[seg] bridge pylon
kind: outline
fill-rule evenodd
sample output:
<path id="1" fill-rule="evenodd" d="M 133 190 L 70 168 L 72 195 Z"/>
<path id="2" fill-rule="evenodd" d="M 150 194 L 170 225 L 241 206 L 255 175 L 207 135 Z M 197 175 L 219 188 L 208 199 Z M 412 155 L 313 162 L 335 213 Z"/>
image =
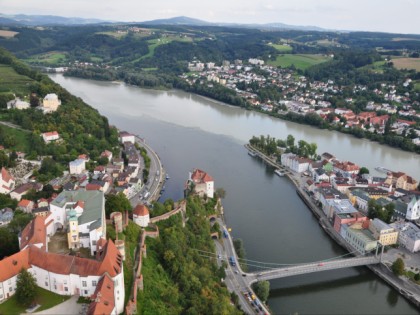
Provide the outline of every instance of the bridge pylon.
<path id="1" fill-rule="evenodd" d="M 379 248 L 380 246 L 381 250 L 379 257 L 379 261 L 382 262 L 382 258 L 384 251 L 384 245 L 383 245 L 379 242 L 378 241 L 375 253 L 375 257 L 378 258 L 378 255 Z"/>

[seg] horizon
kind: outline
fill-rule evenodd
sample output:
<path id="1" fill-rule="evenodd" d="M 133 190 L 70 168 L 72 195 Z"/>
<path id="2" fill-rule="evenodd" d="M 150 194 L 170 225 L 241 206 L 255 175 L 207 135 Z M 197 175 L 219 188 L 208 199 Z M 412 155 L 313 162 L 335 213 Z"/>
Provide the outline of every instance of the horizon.
<path id="1" fill-rule="evenodd" d="M 151 3 L 139 4 L 126 0 L 122 0 L 117 3 L 108 3 L 104 4 L 98 0 L 63 0 L 59 8 L 50 6 L 50 2 L 46 0 L 31 1 L 27 0 L 22 0 L 18 2 L 14 0 L 2 0 L 2 14 L 11 15 L 25 14 L 30 15 L 50 15 L 71 18 L 98 19 L 113 22 L 142 22 L 183 16 L 212 23 L 253 24 L 259 24 L 280 23 L 292 26 L 305 26 L 318 27 L 327 30 L 356 32 L 360 31 L 405 34 L 420 34 L 420 21 L 417 17 L 417 12 L 420 12 L 420 1 L 410 0 L 401 0 L 397 2 L 389 0 L 373 0 L 369 1 L 359 0 L 345 0 L 338 2 L 331 0 L 319 0 L 315 4 L 308 0 L 297 0 L 292 3 L 275 3 L 269 0 L 264 3 L 256 3 L 250 0 L 242 0 L 240 6 L 215 0 L 197 5 L 189 0 L 181 0 L 176 3 L 166 0 L 158 0 Z"/>

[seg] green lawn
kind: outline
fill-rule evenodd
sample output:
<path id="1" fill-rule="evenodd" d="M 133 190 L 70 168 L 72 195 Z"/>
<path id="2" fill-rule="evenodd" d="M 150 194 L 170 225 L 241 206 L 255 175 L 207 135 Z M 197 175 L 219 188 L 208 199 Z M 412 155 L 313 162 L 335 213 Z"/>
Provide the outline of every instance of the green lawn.
<path id="1" fill-rule="evenodd" d="M 420 92 L 420 81 L 417 81 L 414 85 L 414 90 L 417 90 L 415 91 Z"/>
<path id="2" fill-rule="evenodd" d="M 29 132 L 13 128 L 8 127 L 3 125 L 0 125 L 0 127 L 2 131 L 6 136 L 6 138 L 10 139 L 11 146 L 6 148 L 11 150 L 23 152 L 28 153 L 29 151 Z"/>
<path id="3" fill-rule="evenodd" d="M 26 76 L 18 74 L 12 67 L 5 65 L 0 65 L 0 93 L 14 93 L 27 94 L 31 91 L 29 87 L 33 80 Z"/>
<path id="4" fill-rule="evenodd" d="M 51 66 L 57 66 L 62 65 L 67 61 L 67 57 L 66 53 L 54 51 L 50 52 L 49 52 L 41 54 L 35 55 L 27 59 L 25 59 L 26 62 L 34 64 L 41 64 Z"/>
<path id="5" fill-rule="evenodd" d="M 36 310 L 36 312 L 48 309 L 52 307 L 61 303 L 70 298 L 70 296 L 61 296 L 41 288 L 37 287 L 36 291 L 37 291 L 36 303 L 42 306 Z M 13 296 L 5 302 L 0 305 L 0 314 L 9 315 L 20 314 L 25 312 L 26 308 L 18 304 L 17 299 L 16 301 L 16 296 Z"/>
<path id="6" fill-rule="evenodd" d="M 268 63 L 271 65 L 281 67 L 288 67 L 294 65 L 298 69 L 304 70 L 314 65 L 322 63 L 330 60 L 330 58 L 322 55 L 308 54 L 285 54 L 283 55 L 278 55 L 275 61 L 269 61 Z"/>
<path id="7" fill-rule="evenodd" d="M 285 53 L 291 52 L 293 49 L 292 47 L 288 45 L 276 44 L 268 44 L 280 52 Z"/>

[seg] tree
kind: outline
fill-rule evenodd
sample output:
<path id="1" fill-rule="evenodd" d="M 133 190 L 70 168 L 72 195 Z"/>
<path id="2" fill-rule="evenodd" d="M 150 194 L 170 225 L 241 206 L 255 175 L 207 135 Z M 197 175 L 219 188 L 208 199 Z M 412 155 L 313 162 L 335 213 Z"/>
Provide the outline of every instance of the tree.
<path id="1" fill-rule="evenodd" d="M 292 135 L 288 135 L 287 138 L 286 142 L 288 147 L 293 147 L 294 145 L 295 138 Z"/>
<path id="2" fill-rule="evenodd" d="M 400 258 L 399 258 L 395 260 L 395 261 L 392 265 L 392 271 L 398 276 L 400 276 L 404 274 L 405 266 L 404 261 Z"/>
<path id="3" fill-rule="evenodd" d="M 16 298 L 19 304 L 24 305 L 22 306 L 28 307 L 32 304 L 35 298 L 36 294 L 36 281 L 32 274 L 23 268 L 19 274 L 18 274 L 16 282 Z"/>
<path id="4" fill-rule="evenodd" d="M 268 298 L 269 294 L 270 287 L 270 283 L 267 281 L 261 281 L 256 283 L 252 285 L 252 287 L 257 296 L 264 302 L 266 302 Z"/>
<path id="5" fill-rule="evenodd" d="M 218 198 L 224 199 L 226 195 L 226 193 L 225 189 L 221 188 L 217 188 L 215 193 Z"/>
<path id="6" fill-rule="evenodd" d="M 359 175 L 368 174 L 370 173 L 369 169 L 368 169 L 365 167 L 361 167 L 359 171 Z"/>
<path id="7" fill-rule="evenodd" d="M 119 193 L 116 195 L 108 195 L 106 196 L 105 209 L 107 217 L 113 212 L 123 212 L 127 210 L 130 211 L 132 210 L 132 207 L 129 201 L 123 193 Z"/>

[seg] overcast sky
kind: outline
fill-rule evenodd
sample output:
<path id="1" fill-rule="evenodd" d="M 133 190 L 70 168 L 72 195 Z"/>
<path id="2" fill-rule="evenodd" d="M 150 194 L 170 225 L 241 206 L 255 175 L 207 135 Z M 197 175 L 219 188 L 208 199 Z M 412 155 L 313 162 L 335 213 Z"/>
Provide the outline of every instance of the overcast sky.
<path id="1" fill-rule="evenodd" d="M 329 29 L 379 31 L 397 33 L 420 33 L 420 0 L 277 0 L 268 0 L 264 1 L 252 0 L 100 0 L 0 0 L 0 13 L 7 14 L 23 13 L 27 14 L 56 15 L 70 17 L 99 18 L 107 20 L 126 21 L 143 21 L 173 17 L 181 15 L 213 22 L 256 23 L 278 22 L 294 25 L 312 25 Z"/>

